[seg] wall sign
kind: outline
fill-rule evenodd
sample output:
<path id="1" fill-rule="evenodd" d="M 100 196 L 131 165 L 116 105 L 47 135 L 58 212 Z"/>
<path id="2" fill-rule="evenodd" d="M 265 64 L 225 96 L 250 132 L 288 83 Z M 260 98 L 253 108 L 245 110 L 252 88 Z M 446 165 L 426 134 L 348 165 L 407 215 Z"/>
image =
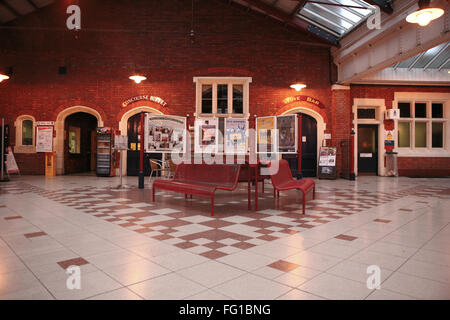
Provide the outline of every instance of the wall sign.
<path id="1" fill-rule="evenodd" d="M 148 95 L 139 95 L 126 100 L 122 103 L 122 107 L 126 107 L 130 104 L 134 102 L 145 100 L 147 101 L 151 101 L 159 104 L 163 106 L 165 106 L 168 104 L 162 98 L 154 96 Z"/>
<path id="2" fill-rule="evenodd" d="M 317 106 L 320 108 L 325 108 L 325 105 L 320 101 L 319 100 L 309 96 L 303 95 L 296 95 L 298 96 L 288 97 L 283 100 L 283 105 L 286 105 L 295 102 L 299 101 L 303 101 L 308 102 Z"/>

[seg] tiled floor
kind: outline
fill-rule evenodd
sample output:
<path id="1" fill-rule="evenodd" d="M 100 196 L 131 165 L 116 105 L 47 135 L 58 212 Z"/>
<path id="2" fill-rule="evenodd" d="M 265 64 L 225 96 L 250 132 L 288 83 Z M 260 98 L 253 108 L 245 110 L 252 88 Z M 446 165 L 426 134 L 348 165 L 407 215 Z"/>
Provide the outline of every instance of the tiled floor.
<path id="1" fill-rule="evenodd" d="M 266 182 L 266 191 L 260 198 L 258 212 L 247 211 L 247 195 L 245 182 L 236 192 L 217 192 L 215 216 L 211 218 L 209 202 L 202 198 L 187 199 L 181 194 L 158 191 L 156 203 L 152 203 L 149 189 L 117 190 L 118 178 L 98 178 L 94 176 L 60 176 L 52 178 L 24 176 L 0 185 L 0 299 L 323 299 L 450 299 L 450 179 L 426 179 L 359 177 L 357 181 L 337 180 L 317 180 L 316 200 L 307 202 L 307 215 L 301 215 L 300 195 L 294 191 L 282 193 L 280 199 L 274 200 L 270 184 Z M 66 268 L 73 265 L 81 267 L 81 289 L 68 289 Z M 374 265 L 380 267 L 381 289 L 368 289 L 368 267 Z M 137 177 L 129 177 L 126 182 L 130 185 L 137 185 Z"/>

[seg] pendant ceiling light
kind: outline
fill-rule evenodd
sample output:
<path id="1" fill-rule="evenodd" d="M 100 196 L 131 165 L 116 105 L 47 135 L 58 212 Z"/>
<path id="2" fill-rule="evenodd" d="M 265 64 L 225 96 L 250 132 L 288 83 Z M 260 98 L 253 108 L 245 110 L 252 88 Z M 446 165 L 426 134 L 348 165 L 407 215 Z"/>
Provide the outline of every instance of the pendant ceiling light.
<path id="1" fill-rule="evenodd" d="M 134 82 L 138 84 L 147 79 L 145 76 L 135 74 L 135 75 L 130 76 L 129 79 L 133 80 Z"/>
<path id="2" fill-rule="evenodd" d="M 436 19 L 440 17 L 444 14 L 444 10 L 436 3 L 439 1 L 433 1 L 433 4 L 431 4 L 431 0 L 419 0 L 418 4 L 419 8 L 418 10 L 410 14 L 406 17 L 406 21 L 410 23 L 416 23 L 422 26 L 427 26 L 431 21 Z"/>
<path id="3" fill-rule="evenodd" d="M 2 74 L 0 74 L 0 82 L 3 82 L 1 81 L 6 80 L 10 78 L 9 76 Z"/>

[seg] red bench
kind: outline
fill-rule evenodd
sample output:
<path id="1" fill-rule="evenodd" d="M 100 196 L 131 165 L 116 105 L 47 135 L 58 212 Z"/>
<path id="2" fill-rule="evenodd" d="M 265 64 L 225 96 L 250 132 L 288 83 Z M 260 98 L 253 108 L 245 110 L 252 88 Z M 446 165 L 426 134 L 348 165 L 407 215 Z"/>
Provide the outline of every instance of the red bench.
<path id="1" fill-rule="evenodd" d="M 202 197 L 206 197 L 211 199 L 211 216 L 214 216 L 214 194 L 217 189 L 232 191 L 238 186 L 238 179 L 240 172 L 240 165 L 212 164 L 184 164 L 184 163 L 177 166 L 173 180 L 168 180 L 158 179 L 153 182 L 152 193 L 152 200 L 155 201 L 155 189 L 171 191 L 185 194 L 185 197 L 194 195 Z"/>
<path id="2" fill-rule="evenodd" d="M 312 189 L 313 193 L 313 199 L 315 199 L 315 183 L 313 179 L 307 178 L 299 180 L 295 180 L 292 175 L 289 165 L 285 159 L 278 161 L 278 171 L 273 161 L 269 165 L 269 171 L 271 179 L 274 189 L 274 196 L 279 193 L 279 191 L 291 190 L 292 189 L 297 189 L 301 191 L 303 195 L 303 214 L 305 214 L 306 193 Z"/>

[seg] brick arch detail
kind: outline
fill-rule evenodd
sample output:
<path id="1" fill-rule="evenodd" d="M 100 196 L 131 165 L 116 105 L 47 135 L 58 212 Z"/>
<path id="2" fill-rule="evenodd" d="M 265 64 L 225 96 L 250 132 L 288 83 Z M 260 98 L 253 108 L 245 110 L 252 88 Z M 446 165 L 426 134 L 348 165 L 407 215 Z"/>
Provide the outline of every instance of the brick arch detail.
<path id="1" fill-rule="evenodd" d="M 284 114 L 293 109 L 302 108 L 306 108 L 310 109 L 321 115 L 323 119 L 325 123 L 325 124 L 329 124 L 329 120 L 325 111 L 323 108 L 320 108 L 313 104 L 305 101 L 294 101 L 294 102 L 287 104 L 281 104 L 277 109 L 276 115 L 280 115 Z"/>
<path id="2" fill-rule="evenodd" d="M 117 114 L 116 119 L 117 122 L 120 122 L 125 114 L 129 112 L 134 109 L 145 108 L 149 108 L 153 109 L 159 113 L 164 114 L 168 114 L 168 109 L 166 104 L 166 108 L 161 105 L 155 102 L 147 100 L 141 100 L 129 104 L 129 105 L 124 108 L 120 105 L 121 111 Z"/>

